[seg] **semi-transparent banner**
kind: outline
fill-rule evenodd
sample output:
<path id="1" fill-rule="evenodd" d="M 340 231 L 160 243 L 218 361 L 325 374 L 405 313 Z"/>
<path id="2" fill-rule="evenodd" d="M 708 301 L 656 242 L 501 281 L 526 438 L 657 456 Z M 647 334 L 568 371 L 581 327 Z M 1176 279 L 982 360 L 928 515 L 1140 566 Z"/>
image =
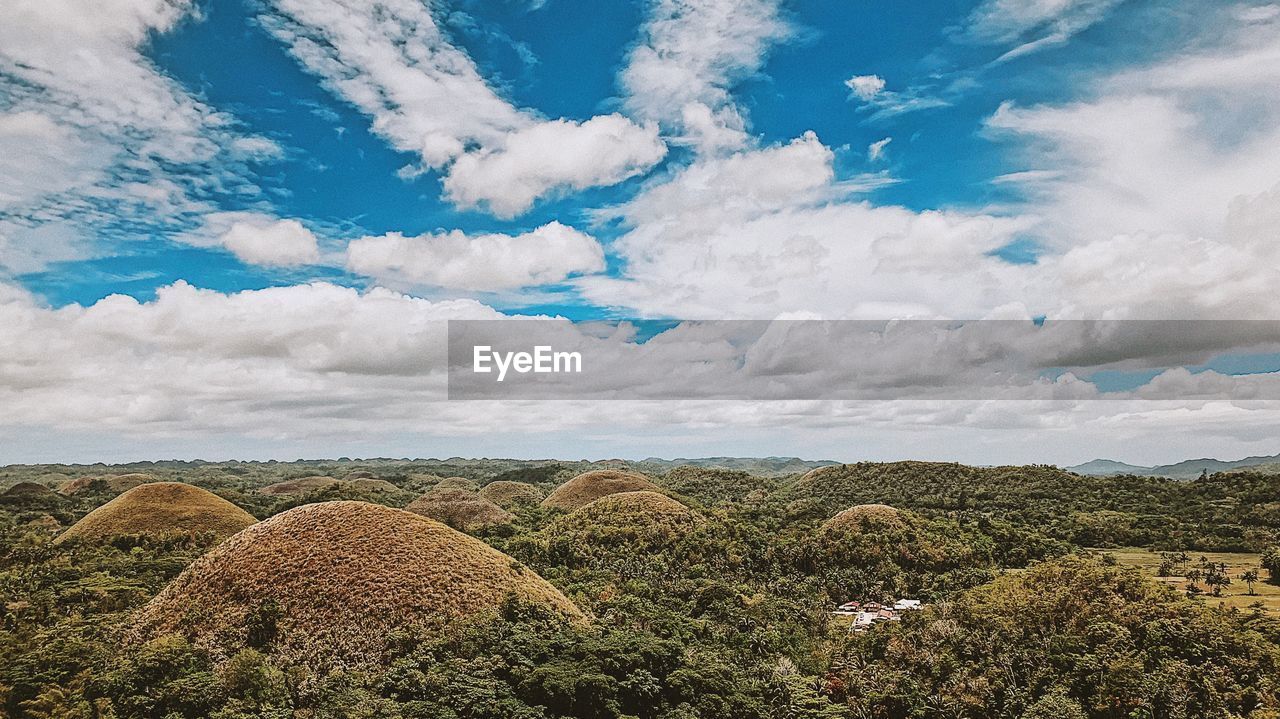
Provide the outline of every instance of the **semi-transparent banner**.
<path id="1" fill-rule="evenodd" d="M 970 321 L 901 320 L 643 321 L 580 322 L 533 318 L 448 322 L 448 394 L 451 399 L 719 399 L 805 400 L 820 399 L 1046 399 L 1261 400 L 1280 399 L 1280 321 L 1260 320 L 1069 320 L 1047 321 L 992 320 Z"/>

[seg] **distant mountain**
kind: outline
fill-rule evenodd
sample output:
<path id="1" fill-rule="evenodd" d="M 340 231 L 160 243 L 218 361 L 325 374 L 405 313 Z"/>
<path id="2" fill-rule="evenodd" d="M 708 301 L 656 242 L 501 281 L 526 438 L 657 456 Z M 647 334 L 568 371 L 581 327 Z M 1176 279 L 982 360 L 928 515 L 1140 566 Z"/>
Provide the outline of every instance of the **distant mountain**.
<path id="1" fill-rule="evenodd" d="M 1120 474 L 1144 475 L 1152 468 L 1134 465 L 1107 459 L 1095 459 L 1082 464 L 1065 468 L 1066 470 L 1079 474 L 1093 476 L 1106 476 Z"/>
<path id="2" fill-rule="evenodd" d="M 1195 479 L 1205 470 L 1210 474 L 1221 472 L 1253 469 L 1257 471 L 1274 471 L 1280 468 L 1280 455 L 1247 457 L 1239 460 L 1227 461 L 1210 458 L 1191 459 L 1172 464 L 1149 467 L 1128 464 L 1111 460 L 1098 459 L 1065 469 L 1079 474 L 1095 476 L 1104 476 L 1120 474 L 1130 474 L 1138 476 L 1158 476 L 1179 479 Z"/>
<path id="3" fill-rule="evenodd" d="M 655 457 L 650 457 L 636 464 L 651 471 L 664 472 L 682 465 L 742 471 L 760 476 L 773 476 L 806 472 L 817 467 L 839 464 L 830 460 L 805 460 L 794 457 L 741 458 L 737 457 L 679 458 L 669 460 Z"/>

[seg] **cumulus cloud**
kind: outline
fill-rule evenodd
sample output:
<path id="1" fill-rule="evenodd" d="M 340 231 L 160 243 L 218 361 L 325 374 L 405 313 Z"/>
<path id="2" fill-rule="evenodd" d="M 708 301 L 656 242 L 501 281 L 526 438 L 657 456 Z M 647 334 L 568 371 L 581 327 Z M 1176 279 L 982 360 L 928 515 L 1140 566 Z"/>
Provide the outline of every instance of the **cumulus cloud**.
<path id="1" fill-rule="evenodd" d="M 347 267 L 354 272 L 383 280 L 475 291 L 495 291 L 560 282 L 572 275 L 599 272 L 605 268 L 603 249 L 594 238 L 558 222 L 553 222 L 519 235 L 491 233 L 471 236 L 457 230 L 408 238 L 396 233 L 353 240 L 347 247 Z"/>
<path id="2" fill-rule="evenodd" d="M 566 120 L 550 121 L 532 125 L 511 133 L 495 146 L 462 155 L 453 165 L 444 181 L 445 196 L 463 208 L 484 205 L 496 216 L 509 218 L 528 210 L 539 197 L 561 189 L 582 190 L 590 187 L 612 185 L 642 173 L 662 159 L 667 150 L 655 126 L 642 127 L 617 114 L 594 117 L 582 123 Z"/>
<path id="3" fill-rule="evenodd" d="M 1276 282 L 1275 220 L 1280 212 L 1280 101 L 1272 90 L 1280 77 L 1280 36 L 1274 27 L 1247 23 L 1214 27 L 1215 42 L 1198 51 L 1144 68 L 1120 72 L 1099 82 L 1095 95 L 1073 103 L 1022 107 L 1006 103 L 987 121 L 994 134 L 1015 141 L 1026 162 L 1025 171 L 1008 179 L 1025 194 L 1026 202 L 1013 208 L 1039 217 L 1037 235 L 1055 251 L 1042 265 L 1039 286 L 1053 289 L 1042 301 L 1052 310 L 1071 316 L 1200 317 L 1271 317 L 1279 308 L 1266 288 Z"/>
<path id="4" fill-rule="evenodd" d="M 372 119 L 372 130 L 400 150 L 417 154 L 424 167 L 445 170 L 449 196 L 469 206 L 484 203 L 506 216 L 522 213 L 537 199 L 557 191 L 614 184 L 647 170 L 665 155 L 665 147 L 647 130 L 616 114 L 584 121 L 547 120 L 504 99 L 485 80 L 470 57 L 451 42 L 432 14 L 432 7 L 417 0 L 380 0 L 373 3 L 353 0 L 276 0 L 262 17 L 263 24 L 284 43 L 307 70 L 320 77 L 329 88 Z M 566 152 L 550 158 L 533 143 L 553 138 L 583 153 Z M 554 159 L 550 169 L 536 164 L 535 159 Z M 501 184 L 489 182 L 501 173 Z"/>
<path id="5" fill-rule="evenodd" d="M 868 101 L 884 90 L 886 85 L 885 80 L 877 75 L 858 75 L 846 80 L 845 84 L 855 96 L 864 101 Z"/>
<path id="6" fill-rule="evenodd" d="M 834 153 L 811 132 L 791 142 L 694 162 L 665 183 L 653 186 L 613 212 L 628 230 L 610 245 L 626 263 L 623 278 L 590 277 L 575 281 L 588 299 L 605 305 L 630 307 L 641 314 L 699 318 L 771 318 L 783 312 L 806 312 L 829 318 L 874 318 L 943 315 L 979 317 L 1020 298 L 1018 270 L 989 255 L 1031 225 L 1029 219 L 950 211 L 917 212 L 896 206 L 878 206 L 851 196 L 833 172 Z"/>
<path id="7" fill-rule="evenodd" d="M 248 264 L 272 266 L 288 266 L 314 263 L 321 259 L 316 236 L 299 221 L 292 219 L 272 220 L 268 218 L 251 218 L 233 222 L 219 238 L 220 244 Z"/>
<path id="8" fill-rule="evenodd" d="M 11 341 L 0 358 L 0 429 L 6 461 L 153 458 L 157 456 L 329 456 L 338 453 L 429 455 L 508 455 L 667 456 L 793 454 L 849 460 L 872 458 L 898 459 L 927 432 L 929 448 L 919 457 L 985 461 L 1082 461 L 1098 454 L 1153 461 L 1191 453 L 1260 453 L 1280 429 L 1280 403 L 1260 401 L 874 401 L 614 401 L 602 415 L 600 402 L 518 401 L 445 402 L 444 356 L 446 320 L 503 318 L 501 314 L 473 300 L 428 301 L 381 289 L 361 292 L 324 283 L 224 294 L 179 283 L 160 290 L 150 302 L 114 295 L 87 307 L 47 308 L 19 288 L 0 284 L 0 324 Z M 1188 377 L 1171 374 L 1166 380 L 1187 388 Z M 851 429 L 860 437 L 856 449 L 847 445 Z"/>
<path id="9" fill-rule="evenodd" d="M 620 77 L 627 109 L 638 117 L 662 123 L 663 127 L 702 152 L 740 147 L 747 141 L 747 122 L 730 93 L 734 85 L 760 71 L 772 46 L 792 35 L 790 27 L 782 17 L 776 0 L 651 0 L 639 42 L 632 48 Z"/>

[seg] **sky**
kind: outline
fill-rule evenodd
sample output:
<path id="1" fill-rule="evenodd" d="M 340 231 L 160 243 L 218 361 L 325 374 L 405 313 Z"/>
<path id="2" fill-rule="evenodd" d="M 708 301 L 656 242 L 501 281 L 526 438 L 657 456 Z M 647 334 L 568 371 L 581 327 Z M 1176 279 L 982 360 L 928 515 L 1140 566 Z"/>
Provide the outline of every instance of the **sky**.
<path id="1" fill-rule="evenodd" d="M 0 7 L 0 458 L 0 462 L 385 456 L 620 457 L 771 454 L 847 460 L 908 458 L 1069 464 L 1103 456 L 1139 463 L 1279 453 L 1280 403 L 1241 395 L 1152 401 L 1139 391 L 1102 401 L 1046 397 L 953 401 L 448 402 L 440 398 L 442 321 L 547 315 L 575 319 L 1277 319 L 1280 297 L 1280 5 L 1263 1 L 975 0 L 899 3 L 823 0 L 445 1 L 397 0 L 13 0 Z M 1185 358 L 1201 385 L 1245 373 L 1203 374 L 1206 357 Z M 1192 382 L 1150 372 L 1140 382 Z M 1102 390 L 1114 374 L 1082 378 Z"/>

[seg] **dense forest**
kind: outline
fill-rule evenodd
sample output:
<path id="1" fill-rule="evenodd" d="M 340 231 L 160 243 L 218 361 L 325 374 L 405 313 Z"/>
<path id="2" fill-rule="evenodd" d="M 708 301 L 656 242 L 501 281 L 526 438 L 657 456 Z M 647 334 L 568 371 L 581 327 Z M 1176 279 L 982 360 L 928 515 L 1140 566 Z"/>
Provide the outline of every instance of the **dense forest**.
<path id="1" fill-rule="evenodd" d="M 0 467 L 0 717 L 67 718 L 415 717 L 449 719 L 682 719 L 1047 718 L 1280 717 L 1280 618 L 1260 606 L 1231 610 L 1206 599 L 1213 586 L 1161 582 L 1101 549 L 1144 546 L 1188 568 L 1200 552 L 1253 552 L 1278 573 L 1232 578 L 1239 585 L 1280 581 L 1280 475 L 1232 472 L 1184 482 L 1151 477 L 1084 477 L 1047 466 L 985 468 L 915 462 L 835 465 L 787 475 L 715 468 L 457 459 L 427 462 L 184 463 Z M 890 604 L 907 597 L 922 607 L 861 628 L 837 607 L 848 602 Z M 465 589 L 426 601 L 415 598 L 439 588 L 432 571 Z"/>

